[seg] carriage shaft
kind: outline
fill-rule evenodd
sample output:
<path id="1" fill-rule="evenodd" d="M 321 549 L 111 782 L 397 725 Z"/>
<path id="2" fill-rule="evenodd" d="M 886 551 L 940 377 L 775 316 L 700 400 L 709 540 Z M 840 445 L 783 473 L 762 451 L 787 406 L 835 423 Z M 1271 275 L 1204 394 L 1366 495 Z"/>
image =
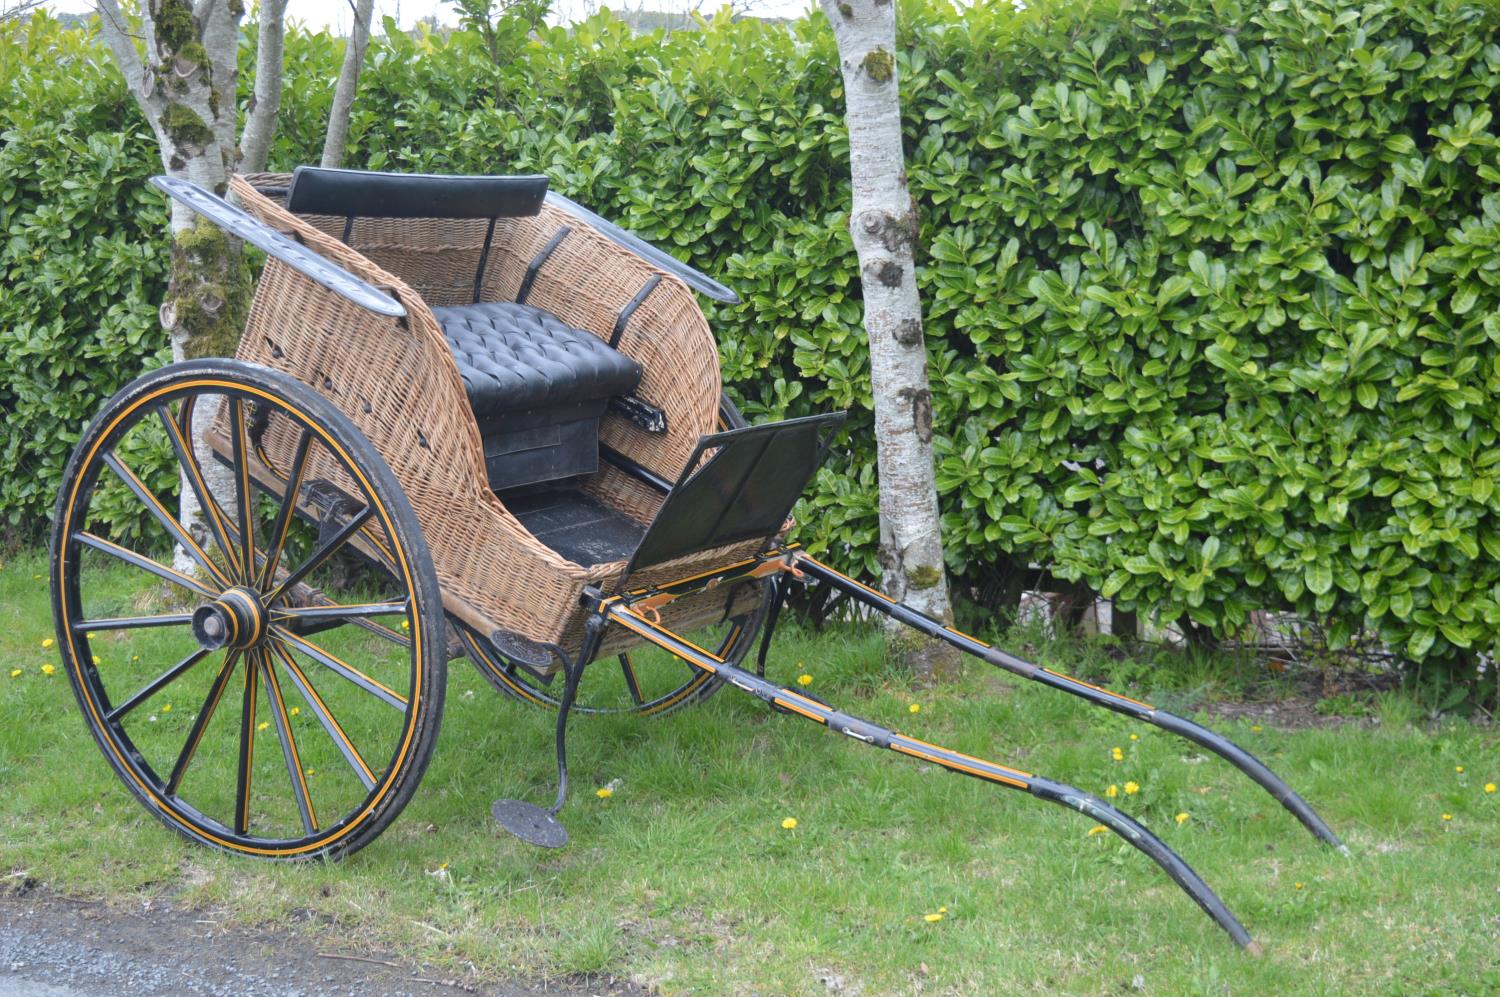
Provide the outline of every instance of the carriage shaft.
<path id="1" fill-rule="evenodd" d="M 1153 859 L 1209 916 L 1240 945 L 1255 955 L 1260 948 L 1219 898 L 1185 861 L 1141 824 L 1103 800 L 1074 788 L 1038 775 L 911 737 L 842 711 L 735 666 L 636 612 L 628 598 L 604 599 L 599 610 L 609 622 L 629 630 L 696 667 L 765 702 L 780 711 L 795 714 L 852 739 L 1007 788 L 1024 791 L 1036 797 L 1086 814 Z"/>
<path id="2" fill-rule="evenodd" d="M 1305 800 L 1257 758 L 1224 737 L 1200 725 L 1145 703 L 1027 661 L 965 634 L 851 578 L 799 551 L 793 562 L 799 571 L 830 585 L 868 607 L 1003 670 L 1152 725 L 1196 743 L 1229 762 L 1263 788 L 1319 839 L 1348 855 L 1348 849 Z"/>

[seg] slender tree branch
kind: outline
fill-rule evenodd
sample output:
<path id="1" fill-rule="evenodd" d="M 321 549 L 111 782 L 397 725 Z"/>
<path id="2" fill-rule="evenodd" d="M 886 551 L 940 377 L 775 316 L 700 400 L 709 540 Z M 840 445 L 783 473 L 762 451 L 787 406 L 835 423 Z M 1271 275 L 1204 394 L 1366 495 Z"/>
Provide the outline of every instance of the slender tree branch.
<path id="1" fill-rule="evenodd" d="M 370 33 L 370 23 L 373 13 L 373 0 L 358 0 L 354 5 L 355 20 L 348 42 L 330 114 L 321 161 L 323 167 L 340 167 L 344 155 L 351 113 L 361 68 Z"/>
<path id="2" fill-rule="evenodd" d="M 271 142 L 275 132 L 283 86 L 284 17 L 287 0 L 261 0 L 254 93 L 241 141 L 241 169 L 246 172 L 260 172 L 266 169 Z"/>
<path id="3" fill-rule="evenodd" d="M 136 36 L 129 31 L 129 24 L 120 9 L 117 0 L 98 0 L 99 25 L 100 29 L 131 92 L 147 113 L 148 117 L 153 116 L 154 108 L 153 97 L 145 90 L 145 67 L 134 43 Z"/>

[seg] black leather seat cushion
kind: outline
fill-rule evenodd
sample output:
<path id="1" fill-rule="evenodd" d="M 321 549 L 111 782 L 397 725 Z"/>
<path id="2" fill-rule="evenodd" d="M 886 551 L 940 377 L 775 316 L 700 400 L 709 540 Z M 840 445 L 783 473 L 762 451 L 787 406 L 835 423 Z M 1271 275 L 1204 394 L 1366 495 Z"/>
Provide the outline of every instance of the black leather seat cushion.
<path id="1" fill-rule="evenodd" d="M 551 313 L 526 305 L 503 302 L 433 308 L 461 373 L 476 417 L 483 423 L 488 417 L 627 395 L 637 388 L 643 374 L 639 365 L 592 334 L 567 325 Z"/>

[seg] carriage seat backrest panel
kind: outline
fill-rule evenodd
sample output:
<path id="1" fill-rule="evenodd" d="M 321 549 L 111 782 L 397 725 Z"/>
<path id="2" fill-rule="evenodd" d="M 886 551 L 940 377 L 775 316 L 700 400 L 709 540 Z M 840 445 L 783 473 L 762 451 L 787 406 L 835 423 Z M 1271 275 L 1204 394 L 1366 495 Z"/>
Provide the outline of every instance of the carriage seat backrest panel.
<path id="1" fill-rule="evenodd" d="M 287 195 L 286 207 L 294 213 L 351 217 L 414 218 L 483 218 L 526 216 L 538 214 L 549 184 L 546 176 L 445 176 L 418 174 L 399 174 L 303 166 L 295 170 Z"/>

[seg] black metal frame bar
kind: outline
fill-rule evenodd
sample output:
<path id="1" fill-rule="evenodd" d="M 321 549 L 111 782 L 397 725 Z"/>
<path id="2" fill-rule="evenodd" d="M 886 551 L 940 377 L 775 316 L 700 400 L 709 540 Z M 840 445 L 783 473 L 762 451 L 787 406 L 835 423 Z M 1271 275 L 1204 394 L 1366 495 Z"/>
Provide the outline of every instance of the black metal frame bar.
<path id="1" fill-rule="evenodd" d="M 516 294 L 515 304 L 524 304 L 542 267 L 571 231 L 571 226 L 563 225 L 554 233 L 543 247 L 533 258 L 529 264 Z"/>

